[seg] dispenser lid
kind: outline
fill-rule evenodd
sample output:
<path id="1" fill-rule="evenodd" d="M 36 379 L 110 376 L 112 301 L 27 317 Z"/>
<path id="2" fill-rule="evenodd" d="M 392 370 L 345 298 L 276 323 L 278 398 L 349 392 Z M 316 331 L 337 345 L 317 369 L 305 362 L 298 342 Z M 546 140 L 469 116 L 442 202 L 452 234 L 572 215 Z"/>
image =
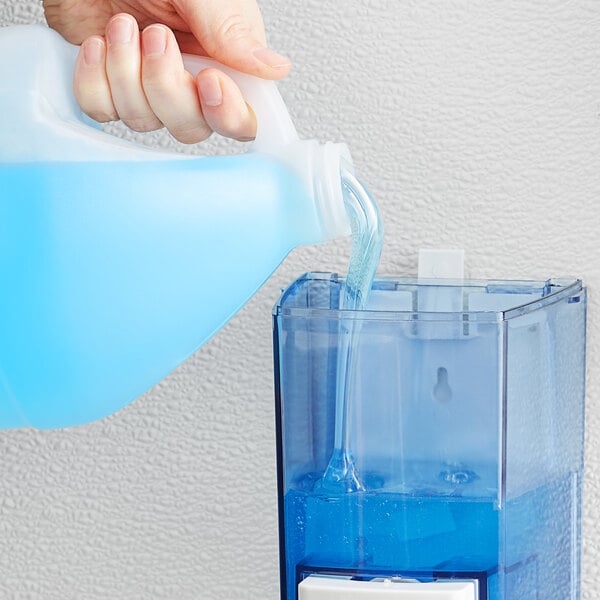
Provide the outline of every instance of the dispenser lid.
<path id="1" fill-rule="evenodd" d="M 586 295 L 581 280 L 568 278 L 539 281 L 516 281 L 388 277 L 379 277 L 374 280 L 366 310 L 354 311 L 340 308 L 341 291 L 345 282 L 344 278 L 332 273 L 306 273 L 284 290 L 273 311 L 274 315 L 325 319 L 338 318 L 343 314 L 344 318 L 357 320 L 422 321 L 463 322 L 467 321 L 490 322 L 501 322 L 530 313 L 535 313 L 557 302 L 577 302 Z"/>

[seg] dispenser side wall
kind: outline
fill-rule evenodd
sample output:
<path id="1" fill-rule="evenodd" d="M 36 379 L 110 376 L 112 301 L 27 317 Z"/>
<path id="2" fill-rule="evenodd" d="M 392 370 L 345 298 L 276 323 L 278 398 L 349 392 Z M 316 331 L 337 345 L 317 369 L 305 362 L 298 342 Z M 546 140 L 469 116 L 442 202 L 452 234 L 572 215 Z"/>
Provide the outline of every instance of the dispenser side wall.
<path id="1" fill-rule="evenodd" d="M 538 597 L 564 599 L 580 598 L 581 499 L 583 470 L 586 290 L 576 290 L 571 296 L 541 309 L 506 321 L 507 340 L 505 392 L 504 520 L 504 542 L 506 599 L 528 597 L 535 592 Z"/>

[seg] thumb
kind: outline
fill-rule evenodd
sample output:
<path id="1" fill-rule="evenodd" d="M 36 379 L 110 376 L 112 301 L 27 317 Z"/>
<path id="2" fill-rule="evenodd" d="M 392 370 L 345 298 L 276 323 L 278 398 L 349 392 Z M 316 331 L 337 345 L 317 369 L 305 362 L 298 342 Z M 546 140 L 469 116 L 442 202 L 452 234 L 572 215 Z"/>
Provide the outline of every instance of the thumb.
<path id="1" fill-rule="evenodd" d="M 180 14 L 186 21 L 192 33 L 200 43 L 207 54 L 226 65 L 241 71 L 267 79 L 278 79 L 288 74 L 291 64 L 288 59 L 266 47 L 262 18 L 255 0 L 183 0 L 178 7 Z"/>

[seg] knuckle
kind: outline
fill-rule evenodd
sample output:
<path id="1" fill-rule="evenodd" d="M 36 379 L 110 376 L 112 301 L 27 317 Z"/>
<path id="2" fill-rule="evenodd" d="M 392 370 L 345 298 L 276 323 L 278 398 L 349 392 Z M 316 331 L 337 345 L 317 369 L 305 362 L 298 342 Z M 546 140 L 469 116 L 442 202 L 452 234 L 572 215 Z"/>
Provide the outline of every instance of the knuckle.
<path id="1" fill-rule="evenodd" d="M 110 95 L 103 86 L 92 86 L 77 90 L 75 96 L 83 112 L 97 122 L 106 122 L 118 120 L 118 115 L 110 99 Z"/>
<path id="2" fill-rule="evenodd" d="M 241 13 L 235 13 L 229 15 L 222 21 L 220 26 L 215 30 L 214 41 L 215 46 L 220 48 L 230 43 L 251 36 L 251 31 Z"/>
<path id="3" fill-rule="evenodd" d="M 157 130 L 162 128 L 163 124 L 154 116 L 139 116 L 135 117 L 122 117 L 122 121 L 131 129 L 134 131 L 143 133 Z"/>
<path id="4" fill-rule="evenodd" d="M 139 70 L 133 65 L 125 63 L 123 64 L 111 65 L 106 71 L 111 87 L 117 87 L 121 88 L 132 87 L 137 84 L 138 86 L 140 77 Z"/>
<path id="5" fill-rule="evenodd" d="M 230 115 L 223 120 L 222 128 L 227 136 L 242 141 L 248 141 L 254 139 L 253 127 L 251 122 L 246 116 L 238 114 L 239 115 Z"/>
<path id="6" fill-rule="evenodd" d="M 141 75 L 141 66 L 138 61 L 130 58 L 114 57 L 110 51 L 107 52 L 106 71 L 106 76 L 112 86 L 117 85 L 121 86 L 130 85 L 135 82 L 139 82 Z"/>
<path id="7" fill-rule="evenodd" d="M 178 87 L 176 79 L 171 71 L 167 70 L 143 69 L 142 72 L 142 86 L 146 95 L 157 95 L 162 96 L 172 94 Z"/>
<path id="8" fill-rule="evenodd" d="M 206 124 L 189 128 L 170 128 L 169 130 L 172 136 L 178 141 L 184 144 L 193 144 L 204 141 L 210 137 L 213 132 Z"/>
<path id="9" fill-rule="evenodd" d="M 237 135 L 232 138 L 240 142 L 251 142 L 255 140 L 255 135 Z"/>
<path id="10" fill-rule="evenodd" d="M 104 110 L 90 110 L 88 111 L 84 111 L 86 115 L 95 121 L 99 123 L 105 123 L 120 120 L 116 112 L 112 112 Z"/>

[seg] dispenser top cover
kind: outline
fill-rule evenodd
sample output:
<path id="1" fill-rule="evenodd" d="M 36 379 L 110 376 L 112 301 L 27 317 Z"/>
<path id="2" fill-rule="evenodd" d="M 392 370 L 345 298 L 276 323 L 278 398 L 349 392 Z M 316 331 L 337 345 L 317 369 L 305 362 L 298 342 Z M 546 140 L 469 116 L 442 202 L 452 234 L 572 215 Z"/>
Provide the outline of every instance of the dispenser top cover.
<path id="1" fill-rule="evenodd" d="M 463 280 L 382 277 L 375 280 L 366 311 L 340 310 L 340 299 L 345 280 L 336 274 L 315 272 L 303 275 L 284 290 L 274 309 L 274 315 L 281 316 L 319 318 L 333 318 L 340 317 L 364 320 L 400 320 L 501 322 L 542 309 L 566 299 L 577 302 L 583 289 L 582 280 L 565 278 L 541 281 Z"/>

